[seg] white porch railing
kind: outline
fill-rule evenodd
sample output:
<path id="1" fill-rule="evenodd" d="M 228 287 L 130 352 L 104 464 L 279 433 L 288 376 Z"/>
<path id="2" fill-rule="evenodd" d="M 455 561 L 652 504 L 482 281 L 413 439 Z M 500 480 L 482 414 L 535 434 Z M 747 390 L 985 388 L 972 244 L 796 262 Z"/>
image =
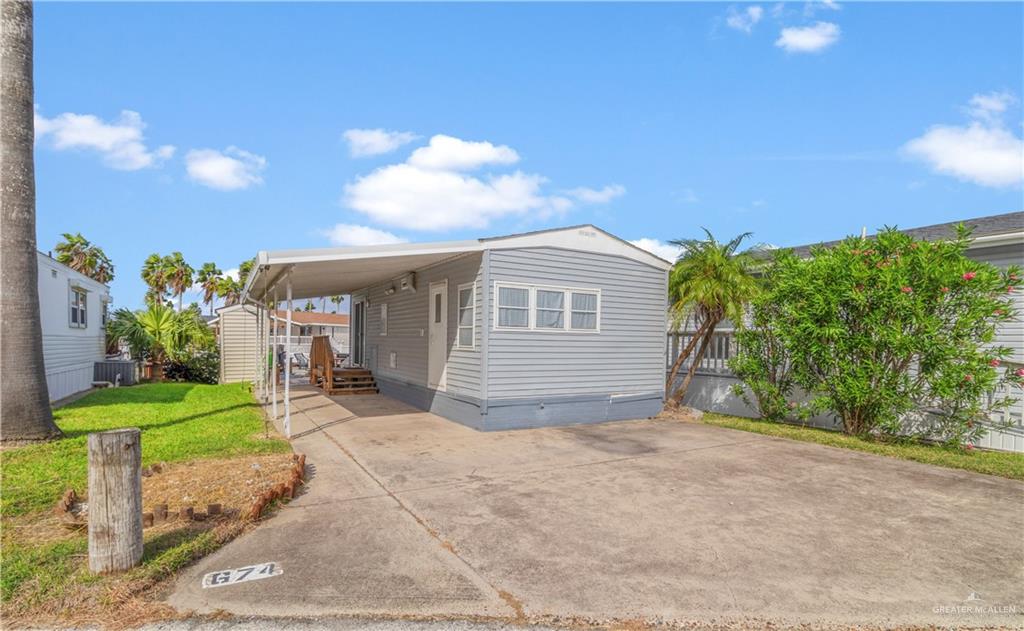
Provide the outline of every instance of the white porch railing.
<path id="1" fill-rule="evenodd" d="M 732 330 L 714 332 L 704 355 L 697 369 L 697 374 L 704 373 L 719 375 L 727 375 L 731 373 L 728 367 L 728 360 L 736 355 L 736 340 Z M 696 332 L 668 332 L 666 364 L 666 370 L 670 370 L 676 360 L 692 339 Z M 699 341 L 697 346 L 690 355 L 679 370 L 684 375 L 691 365 L 699 347 Z"/>

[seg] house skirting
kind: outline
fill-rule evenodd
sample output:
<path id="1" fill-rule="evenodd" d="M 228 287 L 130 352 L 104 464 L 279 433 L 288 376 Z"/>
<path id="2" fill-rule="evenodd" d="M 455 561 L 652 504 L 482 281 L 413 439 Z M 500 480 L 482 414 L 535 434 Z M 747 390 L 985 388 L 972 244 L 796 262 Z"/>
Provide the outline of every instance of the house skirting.
<path id="1" fill-rule="evenodd" d="M 652 417 L 659 413 L 664 405 L 662 392 L 621 394 L 613 393 L 482 400 L 465 394 L 438 391 L 418 385 L 377 376 L 376 381 L 382 394 L 418 408 L 481 431 L 490 431 L 584 424 Z"/>

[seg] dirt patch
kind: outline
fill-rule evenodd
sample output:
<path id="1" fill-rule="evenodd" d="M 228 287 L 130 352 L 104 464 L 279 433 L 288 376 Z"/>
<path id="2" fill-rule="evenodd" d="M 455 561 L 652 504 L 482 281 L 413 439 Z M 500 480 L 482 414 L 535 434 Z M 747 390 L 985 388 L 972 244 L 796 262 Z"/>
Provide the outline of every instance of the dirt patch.
<path id="1" fill-rule="evenodd" d="M 153 512 L 158 505 L 166 504 L 170 518 L 144 530 L 145 550 L 143 566 L 120 575 L 97 577 L 89 574 L 87 554 L 70 555 L 70 574 L 61 577 L 65 585 L 54 590 L 51 578 L 43 572 L 23 582 L 1 608 L 5 626 L 98 626 L 106 628 L 127 628 L 147 622 L 177 618 L 181 615 L 165 604 L 153 601 L 151 597 L 178 569 L 216 549 L 254 525 L 247 517 L 253 504 L 260 496 L 291 480 L 295 463 L 291 453 L 159 465 L 142 480 L 143 512 Z M 6 520 L 3 524 L 3 546 L 39 547 L 58 542 L 78 542 L 84 549 L 85 529 L 68 529 L 66 517 L 54 511 L 44 511 Z M 195 521 L 177 517 L 177 513 L 187 507 L 205 513 L 209 504 L 220 504 L 222 513 Z"/>

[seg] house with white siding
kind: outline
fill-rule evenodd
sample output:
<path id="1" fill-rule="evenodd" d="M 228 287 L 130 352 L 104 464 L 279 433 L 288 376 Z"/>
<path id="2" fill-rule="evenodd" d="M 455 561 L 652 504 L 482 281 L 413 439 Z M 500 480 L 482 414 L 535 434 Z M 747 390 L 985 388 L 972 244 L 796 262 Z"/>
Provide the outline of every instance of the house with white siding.
<path id="1" fill-rule="evenodd" d="M 351 296 L 349 358 L 354 378 L 388 396 L 478 429 L 491 430 L 639 418 L 655 415 L 663 408 L 667 286 L 670 263 L 590 224 L 514 235 L 452 242 L 259 252 L 243 293 L 244 299 L 260 305 L 343 293 Z M 269 343 L 268 325 L 261 324 L 257 338 Z M 269 315 L 265 309 L 259 319 L 268 323 Z M 337 377 L 343 385 L 348 376 Z"/>
<path id="2" fill-rule="evenodd" d="M 94 363 L 105 359 L 105 328 L 110 296 L 107 286 L 60 263 L 40 251 L 37 255 L 38 263 L 38 286 L 45 372 L 50 400 L 56 401 L 90 388 L 94 377 Z"/>

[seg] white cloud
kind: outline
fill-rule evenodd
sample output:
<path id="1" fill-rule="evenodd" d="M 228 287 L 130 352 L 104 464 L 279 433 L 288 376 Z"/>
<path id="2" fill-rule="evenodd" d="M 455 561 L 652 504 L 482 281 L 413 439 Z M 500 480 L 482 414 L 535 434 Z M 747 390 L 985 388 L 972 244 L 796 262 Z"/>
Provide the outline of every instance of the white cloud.
<path id="1" fill-rule="evenodd" d="M 415 150 L 405 162 L 381 167 L 346 185 L 342 203 L 381 224 L 409 230 L 439 231 L 465 227 L 484 228 L 493 220 L 509 216 L 529 217 L 540 219 L 567 212 L 581 199 L 573 199 L 568 195 L 550 195 L 543 190 L 547 180 L 543 175 L 520 172 L 471 175 L 465 172 L 487 165 L 508 165 L 519 161 L 519 156 L 511 147 L 485 142 L 472 142 L 438 134 L 431 139 L 429 145 Z M 601 190 L 577 189 L 598 197 L 622 194 L 614 185 Z"/>
<path id="2" fill-rule="evenodd" d="M 263 182 L 260 174 L 266 167 L 268 161 L 263 157 L 232 146 L 222 152 L 211 149 L 197 149 L 188 151 L 185 158 L 187 172 L 192 179 L 208 187 L 225 191 L 244 189 Z"/>
<path id="3" fill-rule="evenodd" d="M 1003 126 L 989 126 L 975 120 L 965 127 L 938 125 L 932 127 L 923 135 L 906 143 L 904 150 L 912 157 L 929 163 L 935 171 L 986 186 L 1000 187 L 1020 184 L 1024 178 L 1024 141 Z"/>
<path id="4" fill-rule="evenodd" d="M 804 6 L 804 16 L 813 16 L 818 10 L 825 9 L 835 11 L 842 9 L 839 3 L 834 0 L 822 0 L 818 1 L 807 2 Z"/>
<path id="5" fill-rule="evenodd" d="M 137 170 L 157 165 L 173 155 L 176 147 L 165 145 L 150 150 L 144 142 L 144 123 L 139 113 L 124 109 L 116 121 L 108 123 L 91 114 L 64 113 L 49 119 L 35 112 L 34 120 L 36 141 L 49 139 L 56 150 L 79 149 L 96 151 L 102 155 L 104 163 L 112 168 L 122 170 Z"/>
<path id="6" fill-rule="evenodd" d="M 790 53 L 812 53 L 819 52 L 833 45 L 839 40 L 841 33 L 840 27 L 835 23 L 819 21 L 813 25 L 804 27 L 789 27 L 782 29 L 779 37 L 774 44 Z"/>
<path id="7" fill-rule="evenodd" d="M 682 253 L 683 248 L 654 239 L 650 238 L 642 238 L 635 240 L 631 240 L 630 243 L 655 255 L 668 261 L 675 262 Z"/>
<path id="8" fill-rule="evenodd" d="M 609 202 L 613 199 L 621 196 L 626 193 L 626 187 L 616 184 L 606 186 L 601 189 L 595 189 L 584 187 L 580 187 L 566 191 L 568 195 L 582 202 L 592 204 L 604 204 Z"/>
<path id="9" fill-rule="evenodd" d="M 970 100 L 966 111 L 971 117 L 988 121 L 997 120 L 1005 113 L 1009 106 L 1016 102 L 1016 98 L 1012 94 L 1005 92 L 993 92 L 986 94 L 975 94 Z"/>
<path id="10" fill-rule="evenodd" d="M 340 246 L 363 246 L 405 243 L 407 239 L 399 237 L 389 232 L 362 225 L 340 223 L 330 228 L 319 231 L 330 240 L 332 244 Z"/>
<path id="11" fill-rule="evenodd" d="M 748 6 L 744 11 L 737 11 L 735 7 L 730 7 L 727 14 L 726 23 L 728 27 L 750 34 L 753 28 L 763 17 L 763 8 L 758 5 Z"/>
<path id="12" fill-rule="evenodd" d="M 361 157 L 379 155 L 391 152 L 417 139 L 417 135 L 411 132 L 400 132 L 378 128 L 374 129 L 348 129 L 342 135 L 349 144 L 350 155 L 354 157 Z"/>
<path id="13" fill-rule="evenodd" d="M 518 153 L 506 145 L 496 146 L 489 142 L 480 142 L 466 141 L 446 135 L 436 135 L 431 138 L 428 146 L 416 149 L 407 161 L 409 165 L 424 169 L 460 171 L 472 170 L 488 164 L 513 164 L 519 161 Z"/>
<path id="14" fill-rule="evenodd" d="M 1001 187 L 1020 185 L 1024 180 L 1024 140 L 1005 125 L 1001 116 L 1016 99 L 1008 93 L 992 93 L 985 95 L 973 95 L 966 110 L 973 119 L 966 126 L 944 125 L 934 125 L 921 136 L 906 143 L 903 147 L 904 153 L 912 158 L 927 162 L 935 171 L 984 186 Z"/>

